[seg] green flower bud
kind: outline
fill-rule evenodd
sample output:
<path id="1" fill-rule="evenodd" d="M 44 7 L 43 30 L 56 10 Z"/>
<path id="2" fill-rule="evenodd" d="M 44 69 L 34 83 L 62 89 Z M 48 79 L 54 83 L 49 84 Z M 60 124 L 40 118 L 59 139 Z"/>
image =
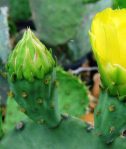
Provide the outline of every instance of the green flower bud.
<path id="1" fill-rule="evenodd" d="M 27 29 L 27 30 L 24 34 L 23 38 L 20 40 L 10 56 L 8 62 L 7 67 L 9 75 L 11 79 L 25 79 L 31 81 L 35 78 L 42 79 L 48 72 L 52 71 L 53 67 L 55 66 L 55 62 L 51 54 L 46 48 L 36 37 L 30 29 Z"/>

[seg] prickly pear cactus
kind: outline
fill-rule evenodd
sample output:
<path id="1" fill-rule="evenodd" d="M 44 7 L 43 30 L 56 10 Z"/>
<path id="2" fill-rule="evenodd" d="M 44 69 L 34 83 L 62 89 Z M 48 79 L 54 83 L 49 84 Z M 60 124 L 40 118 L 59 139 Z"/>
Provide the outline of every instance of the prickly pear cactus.
<path id="1" fill-rule="evenodd" d="M 110 96 L 104 91 L 103 91 L 99 99 L 99 103 L 95 111 L 95 130 L 98 135 L 99 133 L 99 135 L 102 140 L 103 141 L 107 143 L 113 142 L 116 138 L 122 135 L 126 130 L 126 119 L 125 121 L 126 115 L 126 110 L 125 106 L 126 106 L 124 103 L 119 101 L 118 98 Z"/>
<path id="2" fill-rule="evenodd" d="M 58 97 L 58 104 L 60 112 L 60 113 L 78 117 L 82 116 L 86 111 L 86 110 L 88 103 L 88 99 L 86 86 L 76 77 L 69 73 L 64 71 L 62 68 L 57 67 L 56 70 L 57 78 L 56 83 L 57 81 Z M 15 127 L 17 123 L 18 123 L 21 121 L 28 120 L 28 118 L 25 114 L 21 112 L 22 110 L 15 101 L 13 96 L 11 92 L 10 93 L 10 97 L 8 98 L 7 105 L 7 109 L 5 122 L 3 123 L 4 131 L 7 132 Z M 66 83 L 67 81 L 67 85 Z"/>
<path id="3" fill-rule="evenodd" d="M 41 39 L 47 43 L 55 46 L 61 44 L 63 44 L 67 42 L 74 37 L 75 37 L 76 33 L 80 26 L 83 20 L 84 4 L 86 2 L 92 1 L 90 0 L 66 0 L 58 1 L 60 0 L 39 0 L 33 1 L 35 0 L 30 0 L 32 10 L 33 18 L 35 22 L 37 29 Z M 96 0 L 94 0 L 95 3 Z"/>
<path id="4" fill-rule="evenodd" d="M 49 144 L 48 142 L 43 145 L 43 148 L 52 148 L 51 142 L 55 141 L 57 142 L 54 148 L 60 146 L 60 142 L 56 139 L 58 134 L 66 138 L 66 140 L 70 137 L 70 133 L 73 137 L 75 133 L 74 131 L 78 131 L 78 140 L 74 143 L 77 144 L 80 137 L 83 136 L 82 129 L 85 129 L 85 124 L 78 119 L 62 115 L 58 110 L 57 94 L 57 90 L 58 84 L 57 85 L 56 75 L 55 62 L 50 53 L 40 41 L 36 38 L 29 28 L 25 33 L 23 38 L 18 44 L 10 56 L 7 64 L 8 76 L 12 92 L 12 94 L 16 100 L 18 104 L 22 107 L 22 111 L 35 121 L 33 122 L 28 122 L 28 126 L 26 123 L 26 128 L 24 134 L 31 132 L 31 128 L 37 134 L 36 138 L 42 138 L 37 142 L 35 147 L 40 148 L 41 144 L 39 141 L 43 138 L 45 138 L 45 142 L 50 135 Z M 8 148 L 7 144 L 2 141 L 1 147 Z M 27 144 L 22 142 L 22 148 L 28 148 Z M 71 147 L 75 146 L 73 143 L 73 145 L 68 141 L 67 145 Z M 43 131 L 48 130 L 46 137 L 44 137 L 45 133 Z M 51 134 L 52 130 L 55 131 L 53 138 Z M 17 144 L 12 148 L 17 148 Z M 31 143 L 30 148 L 34 148 Z M 70 129 L 70 124 L 72 126 Z M 64 133 L 64 131 L 67 132 L 68 133 Z"/>
<path id="5" fill-rule="evenodd" d="M 40 41 L 34 36 L 32 32 L 28 29 L 25 33 L 23 38 L 18 44 L 10 56 L 7 64 L 8 76 L 11 87 L 12 92 L 14 97 L 19 105 L 22 107 L 22 111 L 28 115 L 33 121 L 24 122 L 23 127 L 18 126 L 16 129 L 9 132 L 8 135 L 3 138 L 0 143 L 0 148 L 9 149 L 11 144 L 12 149 L 32 149 L 37 148 L 46 149 L 44 148 L 53 149 L 62 149 L 66 148 L 73 149 L 77 148 L 80 149 L 118 149 L 125 149 L 126 145 L 125 136 L 125 129 L 124 132 L 121 136 L 114 132 L 120 132 L 123 125 L 125 125 L 122 120 L 125 117 L 114 116 L 112 112 L 116 112 L 116 99 L 112 100 L 106 104 L 106 97 L 108 99 L 112 97 L 102 93 L 99 105 L 102 100 L 102 104 L 101 108 L 105 110 L 100 112 L 104 115 L 103 120 L 101 117 L 101 122 L 98 117 L 100 113 L 98 109 L 96 112 L 96 121 L 99 121 L 101 124 L 100 128 L 96 122 L 95 129 L 102 128 L 102 124 L 106 124 L 105 125 L 104 129 L 101 129 L 100 133 L 93 130 L 91 126 L 86 124 L 77 118 L 61 114 L 59 111 L 57 99 L 57 92 L 58 83 L 57 85 L 56 75 L 55 62 L 50 53 Z M 110 113 L 111 120 L 118 123 L 118 121 L 113 118 L 120 120 L 120 125 L 114 124 L 115 128 L 113 127 L 109 130 L 112 135 L 108 138 L 111 140 L 107 141 L 103 140 L 105 131 L 108 133 L 107 129 L 110 124 L 113 124 L 113 122 L 106 123 L 106 118 L 108 115 Z M 122 108 L 124 111 L 124 107 L 120 105 L 119 110 L 117 110 L 117 114 L 122 114 Z M 115 134 L 116 136 L 113 141 L 111 139 Z M 28 61 L 22 61 L 25 57 Z M 18 57 L 18 54 L 22 55 L 22 57 Z M 43 121 L 37 121 L 41 119 Z M 115 107 L 113 106 L 115 103 Z"/>
<path id="6" fill-rule="evenodd" d="M 13 52 L 10 56 L 7 65 L 9 80 L 11 89 L 14 95 L 16 100 L 21 107 L 23 112 L 27 114 L 33 120 L 38 123 L 42 123 L 45 121 L 51 127 L 56 126 L 59 122 L 61 120 L 57 104 L 58 104 L 57 91 L 56 77 L 55 62 L 51 55 L 51 54 L 46 48 L 35 36 L 29 29 L 24 33 L 23 37 L 17 45 Z"/>
<path id="7" fill-rule="evenodd" d="M 83 84 L 78 82 L 75 78 L 74 81 L 70 81 L 69 85 L 63 84 L 64 80 L 62 73 L 64 71 L 59 71 L 52 67 L 56 66 L 55 65 L 55 62 L 50 53 L 45 47 L 45 46 L 41 44 L 39 40 L 34 36 L 32 32 L 28 29 L 29 30 L 25 33 L 23 38 L 18 44 L 14 50 L 14 51 L 10 57 L 8 62 L 7 67 L 9 74 L 9 78 L 11 86 L 12 91 L 14 94 L 15 98 L 21 107 L 23 112 L 25 113 L 32 119 L 38 123 L 42 123 L 45 121 L 51 125 L 55 125 L 57 124 L 54 124 L 59 122 L 61 118 L 60 119 L 59 109 L 62 113 L 63 112 L 77 116 L 81 115 L 85 112 L 85 108 L 87 104 L 87 94 Z M 72 85 L 77 88 L 80 88 L 80 91 L 77 93 L 73 94 L 74 92 L 70 93 L 72 92 L 69 89 Z M 60 90 L 58 90 L 59 94 L 59 102 L 61 106 L 58 107 L 57 89 L 60 88 Z M 72 102 L 76 101 L 74 102 L 76 102 L 75 106 L 72 106 Z M 61 90 L 64 91 L 65 94 L 61 94 Z M 58 87 L 58 82 L 62 86 Z M 69 98 L 68 100 L 67 96 L 69 91 Z M 75 98 L 72 101 L 71 98 Z M 70 75 L 68 80 L 70 80 Z M 62 96 L 64 96 L 64 100 Z M 80 94 L 78 97 L 79 92 Z M 57 74 L 57 79 L 56 77 Z M 59 79 L 60 81 L 57 80 Z M 79 109 L 78 111 L 76 110 Z"/>

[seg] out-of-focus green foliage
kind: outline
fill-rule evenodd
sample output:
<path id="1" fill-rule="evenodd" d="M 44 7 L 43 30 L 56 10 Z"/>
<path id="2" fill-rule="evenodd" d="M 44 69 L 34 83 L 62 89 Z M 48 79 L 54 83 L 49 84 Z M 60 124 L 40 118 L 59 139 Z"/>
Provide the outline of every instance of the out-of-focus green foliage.
<path id="1" fill-rule="evenodd" d="M 8 0 L 0 0 L 0 7 L 7 6 L 8 6 Z"/>
<path id="2" fill-rule="evenodd" d="M 28 20 L 29 16 L 30 18 L 31 13 L 29 4 L 29 0 L 9 0 L 9 10 L 10 8 L 9 14 L 12 20 L 16 22 L 19 21 L 23 21 L 21 20 L 25 21 L 23 20 Z"/>
<path id="3" fill-rule="evenodd" d="M 68 43 L 69 47 L 73 53 L 73 59 L 75 60 L 82 56 L 83 55 L 84 55 L 91 50 L 91 47 L 89 37 L 88 30 L 89 32 L 91 22 L 93 17 L 97 12 L 102 10 L 107 7 L 111 7 L 112 3 L 111 0 L 101 0 L 93 4 L 88 4 L 84 6 L 84 11 L 85 9 L 84 13 L 83 22 L 78 30 L 76 37 Z"/>
<path id="4" fill-rule="evenodd" d="M 71 39 L 76 35 L 77 30 L 82 22 L 83 18 L 84 7 L 82 0 L 61 0 L 63 1 L 57 0 L 30 0 L 31 4 L 32 12 L 35 23 L 39 34 L 41 39 L 45 41 L 47 43 L 55 46 L 59 44 L 63 44 L 70 40 Z"/>
<path id="5" fill-rule="evenodd" d="M 126 8 L 126 0 L 113 0 L 113 7 L 114 9 L 119 8 Z"/>

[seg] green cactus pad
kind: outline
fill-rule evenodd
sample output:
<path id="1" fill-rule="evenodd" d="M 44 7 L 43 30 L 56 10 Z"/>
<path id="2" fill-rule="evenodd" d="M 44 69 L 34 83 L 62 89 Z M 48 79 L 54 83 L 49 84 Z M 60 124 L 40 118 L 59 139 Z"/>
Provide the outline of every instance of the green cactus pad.
<path id="1" fill-rule="evenodd" d="M 86 87 L 78 78 L 58 67 L 57 67 L 56 71 L 57 75 L 57 81 L 58 99 L 58 104 L 60 113 L 64 113 L 73 116 L 79 117 L 83 115 L 85 113 L 88 102 L 87 90 Z M 11 129 L 14 128 L 17 123 L 23 120 L 28 119 L 28 117 L 26 117 L 24 113 L 21 112 L 21 109 L 23 112 L 23 109 L 19 107 L 13 98 L 9 98 L 8 100 L 7 109 L 6 118 L 4 126 L 4 129 L 6 132 Z M 68 92 L 69 90 L 69 94 Z M 39 102 L 40 104 L 40 101 Z"/>
<path id="2" fill-rule="evenodd" d="M 116 138 L 121 135 L 126 128 L 126 105 L 125 103 L 118 100 L 118 98 L 110 96 L 105 92 L 102 92 L 100 97 L 99 99 L 99 103 L 95 111 L 95 126 L 96 132 L 105 143 L 110 142 L 114 140 Z"/>
<path id="3" fill-rule="evenodd" d="M 10 83 L 11 90 L 13 91 L 15 98 L 15 99 L 20 106 L 23 112 L 36 122 L 39 123 L 48 122 L 51 127 L 57 125 L 57 124 L 60 120 L 60 114 L 58 110 L 58 104 L 57 91 L 55 88 L 56 83 L 55 82 L 55 75 L 53 71 L 52 75 L 47 75 L 41 80 L 37 80 L 37 79 L 33 82 L 29 82 L 26 80 L 16 81 L 12 83 Z"/>
<path id="4" fill-rule="evenodd" d="M 57 68 L 57 75 L 58 89 L 59 101 L 59 105 L 61 113 L 68 113 L 70 115 L 78 117 L 82 116 L 85 112 L 88 104 L 88 99 L 87 90 L 85 85 L 80 79 L 68 72 L 66 72 L 62 69 L 61 68 Z"/>
<path id="5" fill-rule="evenodd" d="M 34 148 L 41 149 L 90 149 L 125 149 L 126 147 L 126 142 L 125 137 L 119 137 L 111 144 L 106 144 L 102 142 L 101 141 L 99 137 L 94 133 L 93 134 L 92 128 L 88 125 L 87 125 L 78 119 L 70 117 L 64 117 L 62 122 L 59 127 L 53 129 L 49 129 L 45 124 L 41 125 L 30 122 L 28 123 L 24 123 L 24 127 L 20 129 L 16 130 L 13 130 L 6 135 L 2 140 L 0 143 L 0 148 L 3 149 L 10 149 L 10 145 L 11 143 L 11 148 L 16 149 L 36 149 Z"/>
<path id="6" fill-rule="evenodd" d="M 58 127 L 54 129 L 50 129 L 45 125 L 40 125 L 33 123 L 26 123 L 24 129 L 22 130 L 15 131 L 17 130 L 15 130 L 11 132 L 4 138 L 0 144 L 0 148 L 3 147 L 4 149 L 8 149 L 10 148 L 10 144 L 13 149 L 36 149 L 34 148 L 41 149 L 85 149 L 91 149 L 91 144 L 93 140 L 92 138 L 91 140 L 91 135 L 90 131 L 88 132 L 86 125 L 81 121 L 78 119 L 73 118 L 69 117 L 67 118 L 66 116 L 62 122 L 59 127 Z"/>

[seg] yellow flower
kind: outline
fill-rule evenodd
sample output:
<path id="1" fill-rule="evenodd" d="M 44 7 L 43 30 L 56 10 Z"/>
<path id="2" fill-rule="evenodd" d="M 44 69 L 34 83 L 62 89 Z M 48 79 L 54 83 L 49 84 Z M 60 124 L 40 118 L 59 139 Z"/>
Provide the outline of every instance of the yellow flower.
<path id="1" fill-rule="evenodd" d="M 126 96 L 126 9 L 120 9 L 112 10 L 111 8 L 107 8 L 101 12 L 97 13 L 92 22 L 91 29 L 89 33 L 93 50 L 94 53 L 98 64 L 99 70 L 100 73 L 103 86 L 108 89 L 109 93 L 112 95 L 117 96 L 121 99 Z"/>

